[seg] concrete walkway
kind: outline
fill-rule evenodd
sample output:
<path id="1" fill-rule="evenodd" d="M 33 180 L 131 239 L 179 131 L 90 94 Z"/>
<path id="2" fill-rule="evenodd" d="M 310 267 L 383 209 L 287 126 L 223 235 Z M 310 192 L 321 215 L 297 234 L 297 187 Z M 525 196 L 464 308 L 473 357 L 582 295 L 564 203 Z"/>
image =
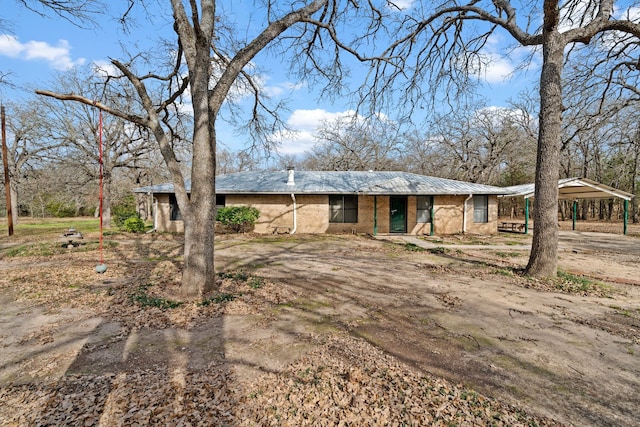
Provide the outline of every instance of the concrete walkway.
<path id="1" fill-rule="evenodd" d="M 487 245 L 479 244 L 463 244 L 440 242 L 433 242 L 411 235 L 378 235 L 374 237 L 379 240 L 397 243 L 409 243 L 427 249 L 442 247 L 464 250 L 514 250 L 531 251 L 531 244 L 485 244 Z"/>
<path id="2" fill-rule="evenodd" d="M 558 251 L 581 252 L 604 252 L 628 255 L 640 255 L 640 238 L 618 234 L 573 231 L 559 230 Z M 463 250 L 488 250 L 531 251 L 531 243 L 515 244 L 505 244 L 499 243 L 493 244 L 489 241 L 485 244 L 476 244 L 472 245 L 447 242 L 434 242 L 417 236 L 389 234 L 375 236 L 378 240 L 400 243 L 411 243 L 426 249 L 441 247 L 453 248 Z"/>

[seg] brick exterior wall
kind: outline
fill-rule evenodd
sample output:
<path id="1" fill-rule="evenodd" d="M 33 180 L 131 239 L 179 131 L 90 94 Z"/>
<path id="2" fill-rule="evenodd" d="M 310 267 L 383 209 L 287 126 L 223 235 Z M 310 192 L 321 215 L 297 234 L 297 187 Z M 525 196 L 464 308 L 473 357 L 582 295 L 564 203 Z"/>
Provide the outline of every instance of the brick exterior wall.
<path id="1" fill-rule="evenodd" d="M 390 229 L 390 196 L 358 196 L 358 223 L 329 223 L 329 195 L 296 195 L 296 216 L 297 222 L 296 233 L 310 234 L 325 233 L 374 233 L 374 219 L 377 212 L 377 234 L 388 234 Z M 497 234 L 497 225 L 498 205 L 496 196 L 489 196 L 488 223 L 474 223 L 473 199 L 466 201 L 466 215 L 462 214 L 467 196 L 434 196 L 434 234 L 439 235 L 463 233 L 463 217 L 466 218 L 466 234 Z M 226 206 L 251 206 L 260 210 L 260 216 L 253 232 L 258 233 L 273 233 L 277 226 L 277 232 L 287 232 L 293 229 L 293 202 L 290 195 L 226 195 Z M 169 195 L 165 194 L 154 195 L 158 201 L 158 231 L 169 232 L 184 232 L 183 221 L 170 221 Z M 407 234 L 429 235 L 431 223 L 417 223 L 417 197 L 407 195 Z"/>

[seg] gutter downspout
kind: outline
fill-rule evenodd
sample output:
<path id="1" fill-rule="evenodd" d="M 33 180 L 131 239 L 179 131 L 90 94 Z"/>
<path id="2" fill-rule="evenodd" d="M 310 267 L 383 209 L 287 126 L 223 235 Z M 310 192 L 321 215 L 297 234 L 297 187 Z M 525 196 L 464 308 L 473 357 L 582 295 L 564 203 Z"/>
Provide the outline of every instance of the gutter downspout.
<path id="1" fill-rule="evenodd" d="M 469 194 L 467 198 L 465 200 L 463 206 L 463 231 L 462 229 L 463 234 L 466 234 L 467 228 L 467 221 L 466 223 L 467 217 L 466 219 L 467 213 L 467 202 L 472 199 L 473 195 L 474 194 Z"/>
<path id="2" fill-rule="evenodd" d="M 374 236 L 378 234 L 378 226 L 377 207 L 377 196 L 374 196 L 374 223 L 373 234 Z"/>
<path id="3" fill-rule="evenodd" d="M 623 225 L 623 231 L 624 235 L 628 235 L 628 221 L 629 201 L 625 198 L 623 204 L 624 208 Z"/>
<path id="4" fill-rule="evenodd" d="M 528 234 L 529 228 L 529 198 L 527 197 L 523 200 L 525 200 L 525 234 Z"/>
<path id="5" fill-rule="evenodd" d="M 291 197 L 293 204 L 293 227 L 289 234 L 293 235 L 296 231 L 297 227 L 297 211 L 296 213 L 297 208 L 296 203 L 296 199 L 294 193 L 291 193 Z"/>
<path id="6" fill-rule="evenodd" d="M 151 196 L 153 209 L 153 228 L 147 232 L 147 234 L 152 233 L 157 231 L 157 227 L 158 207 L 158 202 L 157 198 L 154 197 L 152 191 L 148 194 Z"/>

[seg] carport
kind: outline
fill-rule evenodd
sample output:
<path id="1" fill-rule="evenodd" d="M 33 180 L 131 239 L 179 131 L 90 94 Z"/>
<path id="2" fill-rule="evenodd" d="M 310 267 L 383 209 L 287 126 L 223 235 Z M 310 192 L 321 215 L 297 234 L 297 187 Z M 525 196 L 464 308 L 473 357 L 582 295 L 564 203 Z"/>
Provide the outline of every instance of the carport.
<path id="1" fill-rule="evenodd" d="M 573 200 L 572 216 L 573 224 L 573 230 L 576 230 L 576 224 L 578 200 L 583 199 L 605 199 L 618 198 L 623 199 L 624 212 L 623 214 L 624 234 L 627 235 L 628 221 L 628 203 L 634 196 L 634 195 L 597 182 L 586 178 L 566 178 L 558 181 L 558 196 L 559 200 Z M 535 187 L 533 183 L 504 188 L 511 193 L 500 197 L 524 197 L 525 203 L 525 218 L 524 231 L 527 235 L 529 228 L 529 199 L 534 197 Z"/>

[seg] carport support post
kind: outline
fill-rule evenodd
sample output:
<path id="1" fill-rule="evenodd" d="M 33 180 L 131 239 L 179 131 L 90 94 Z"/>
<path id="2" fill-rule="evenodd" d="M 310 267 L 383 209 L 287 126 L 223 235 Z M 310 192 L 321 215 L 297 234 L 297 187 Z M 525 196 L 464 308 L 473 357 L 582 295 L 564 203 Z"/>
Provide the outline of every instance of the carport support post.
<path id="1" fill-rule="evenodd" d="M 524 233 L 527 234 L 528 234 L 529 228 L 529 198 L 525 198 L 525 226 Z"/>
<path id="2" fill-rule="evenodd" d="M 578 204 L 577 200 L 574 200 L 573 204 L 572 213 L 572 230 L 574 231 L 576 230 L 576 226 L 577 208 Z"/>
<path id="3" fill-rule="evenodd" d="M 623 225 L 624 223 L 623 231 L 624 229 L 623 234 L 626 235 L 627 235 L 628 229 L 628 200 L 625 199 L 623 205 L 624 203 Z"/>
<path id="4" fill-rule="evenodd" d="M 433 236 L 434 234 L 434 227 L 435 219 L 434 217 L 435 213 L 434 204 L 432 201 L 431 205 L 430 214 L 431 219 L 430 228 L 430 236 Z"/>

